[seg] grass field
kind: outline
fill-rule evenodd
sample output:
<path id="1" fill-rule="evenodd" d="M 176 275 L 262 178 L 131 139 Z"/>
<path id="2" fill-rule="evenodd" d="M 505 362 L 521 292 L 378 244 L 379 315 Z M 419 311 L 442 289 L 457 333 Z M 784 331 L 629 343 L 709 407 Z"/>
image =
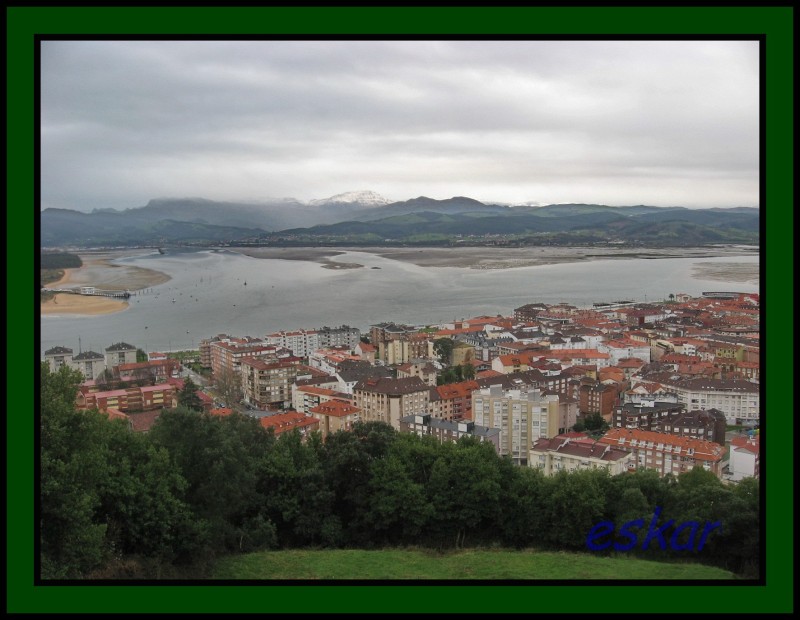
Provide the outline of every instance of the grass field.
<path id="1" fill-rule="evenodd" d="M 315 580 L 338 579 L 388 579 L 392 580 L 449 579 L 489 579 L 495 580 L 525 579 L 734 579 L 734 574 L 718 568 L 692 563 L 665 563 L 629 558 L 606 558 L 581 553 L 494 550 L 470 550 L 442 553 L 425 550 L 392 550 L 378 551 L 352 550 L 298 550 L 262 552 L 227 557 L 218 562 L 212 575 L 215 579 L 302 579 Z"/>

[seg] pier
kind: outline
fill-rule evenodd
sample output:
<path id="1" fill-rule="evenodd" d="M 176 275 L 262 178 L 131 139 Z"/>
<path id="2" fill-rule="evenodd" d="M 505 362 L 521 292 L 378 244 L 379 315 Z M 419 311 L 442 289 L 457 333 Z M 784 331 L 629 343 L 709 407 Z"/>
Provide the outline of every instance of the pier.
<path id="1" fill-rule="evenodd" d="M 98 289 L 94 287 L 81 287 L 80 289 L 64 288 L 60 289 L 48 288 L 41 288 L 43 292 L 77 294 L 87 296 L 101 296 L 122 299 L 129 299 L 133 294 L 127 290 L 122 291 L 118 290 L 110 290 Z"/>

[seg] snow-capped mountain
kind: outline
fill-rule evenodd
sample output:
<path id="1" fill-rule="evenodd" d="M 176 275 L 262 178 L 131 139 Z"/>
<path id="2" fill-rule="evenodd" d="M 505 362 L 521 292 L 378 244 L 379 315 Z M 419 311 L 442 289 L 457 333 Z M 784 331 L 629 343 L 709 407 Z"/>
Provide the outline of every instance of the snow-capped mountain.
<path id="1" fill-rule="evenodd" d="M 356 204 L 369 207 L 374 206 L 383 206 L 394 202 L 373 191 L 366 190 L 364 191 L 355 191 L 338 194 L 328 198 L 312 200 L 307 203 L 312 206 L 322 206 L 330 204 Z"/>

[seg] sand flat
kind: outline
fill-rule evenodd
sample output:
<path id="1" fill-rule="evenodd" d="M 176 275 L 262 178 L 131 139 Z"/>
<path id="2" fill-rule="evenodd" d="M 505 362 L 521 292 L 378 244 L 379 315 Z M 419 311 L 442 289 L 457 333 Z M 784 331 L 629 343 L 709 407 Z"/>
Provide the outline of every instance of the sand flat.
<path id="1" fill-rule="evenodd" d="M 126 309 L 129 305 L 127 301 L 101 296 L 91 296 L 67 293 L 59 293 L 49 300 L 41 304 L 41 314 L 48 315 L 77 314 L 82 315 L 102 315 L 121 311 Z"/>
<path id="2" fill-rule="evenodd" d="M 134 291 L 158 285 L 172 279 L 167 274 L 149 269 L 127 265 L 117 265 L 109 262 L 116 258 L 132 256 L 148 251 L 111 251 L 79 254 L 83 264 L 80 268 L 65 269 L 63 277 L 58 281 L 47 284 L 46 288 L 65 288 L 76 289 L 82 286 L 93 286 L 100 289 L 122 291 L 127 290 Z M 41 304 L 42 315 L 78 314 L 83 315 L 97 315 L 118 312 L 128 307 L 128 301 L 102 296 L 89 296 L 66 293 L 59 293 L 49 300 Z"/>

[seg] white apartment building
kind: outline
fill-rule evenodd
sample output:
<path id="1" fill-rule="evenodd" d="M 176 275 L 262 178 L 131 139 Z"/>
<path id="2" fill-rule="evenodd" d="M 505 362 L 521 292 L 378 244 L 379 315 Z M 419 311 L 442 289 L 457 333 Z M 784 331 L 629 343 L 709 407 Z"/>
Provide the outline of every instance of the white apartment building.
<path id="1" fill-rule="evenodd" d="M 684 404 L 688 411 L 697 410 L 717 409 L 724 414 L 728 423 L 733 424 L 758 425 L 760 413 L 760 397 L 759 384 L 743 380 L 730 380 L 701 378 L 681 381 L 670 385 L 664 384 L 670 390 L 677 394 L 678 402 Z"/>
<path id="2" fill-rule="evenodd" d="M 559 399 L 557 395 L 542 395 L 538 389 L 519 389 L 503 390 L 502 385 L 493 385 L 488 388 L 473 391 L 472 402 L 473 421 L 478 425 L 500 429 L 500 455 L 509 455 L 517 464 L 526 464 L 531 446 L 537 439 L 554 437 L 558 433 L 559 417 Z"/>

